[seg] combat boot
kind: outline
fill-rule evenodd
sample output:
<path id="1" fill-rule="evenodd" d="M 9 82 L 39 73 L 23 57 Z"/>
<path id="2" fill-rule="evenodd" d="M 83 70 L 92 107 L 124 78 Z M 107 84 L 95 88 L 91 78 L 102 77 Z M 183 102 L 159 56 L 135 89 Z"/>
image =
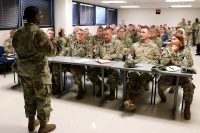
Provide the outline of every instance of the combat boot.
<path id="1" fill-rule="evenodd" d="M 28 128 L 29 132 L 31 132 L 35 130 L 35 127 L 39 125 L 39 120 L 37 118 L 35 121 L 35 117 L 29 117 L 28 120 Z"/>
<path id="2" fill-rule="evenodd" d="M 174 93 L 176 88 L 174 87 L 176 86 L 171 86 L 169 92 L 169 93 L 173 94 L 171 93 Z"/>
<path id="3" fill-rule="evenodd" d="M 76 97 L 77 100 L 79 100 L 83 98 L 84 96 L 84 90 L 83 89 L 79 89 L 78 92 L 77 96 Z"/>
<path id="4" fill-rule="evenodd" d="M 110 100 L 114 100 L 115 98 L 115 90 L 114 89 L 110 89 L 109 101 Z"/>
<path id="5" fill-rule="evenodd" d="M 160 97 L 162 102 L 165 103 L 167 99 L 166 98 L 165 94 L 164 93 L 161 89 L 158 88 L 158 93 Z"/>
<path id="6" fill-rule="evenodd" d="M 123 103 L 126 110 L 132 112 L 136 110 L 136 108 L 134 100 L 132 98 L 127 100 Z"/>
<path id="7" fill-rule="evenodd" d="M 44 122 L 40 122 L 40 127 L 38 131 L 38 133 L 47 133 L 55 130 L 56 129 L 56 125 L 54 124 L 47 124 L 46 122 L 42 123 Z"/>
<path id="8" fill-rule="evenodd" d="M 191 103 L 185 103 L 184 116 L 185 121 L 186 120 L 190 120 L 191 118 L 190 104 Z"/>

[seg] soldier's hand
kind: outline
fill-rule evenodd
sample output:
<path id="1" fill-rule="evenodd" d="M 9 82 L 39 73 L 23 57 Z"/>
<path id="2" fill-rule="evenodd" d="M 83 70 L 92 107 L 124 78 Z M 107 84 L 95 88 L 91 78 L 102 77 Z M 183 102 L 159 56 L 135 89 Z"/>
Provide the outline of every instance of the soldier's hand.
<path id="1" fill-rule="evenodd" d="M 107 53 L 103 58 L 105 60 L 109 60 L 109 57 Z"/>

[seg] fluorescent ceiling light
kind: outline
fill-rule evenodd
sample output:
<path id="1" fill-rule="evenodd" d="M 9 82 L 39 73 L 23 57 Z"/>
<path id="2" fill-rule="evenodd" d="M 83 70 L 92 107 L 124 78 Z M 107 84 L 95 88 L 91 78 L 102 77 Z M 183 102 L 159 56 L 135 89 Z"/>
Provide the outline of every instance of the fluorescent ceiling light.
<path id="1" fill-rule="evenodd" d="M 93 7 L 93 5 L 86 4 L 82 4 L 82 2 L 80 5 L 89 7 Z"/>
<path id="2" fill-rule="evenodd" d="M 194 2 L 196 0 L 164 0 L 167 2 Z"/>
<path id="3" fill-rule="evenodd" d="M 103 3 L 113 3 L 111 4 L 116 3 L 128 3 L 125 1 L 100 1 Z"/>
<path id="4" fill-rule="evenodd" d="M 120 8 L 140 8 L 140 6 L 120 6 Z"/>
<path id="5" fill-rule="evenodd" d="M 172 5 L 169 7 L 174 8 L 189 8 L 193 6 L 191 5 Z"/>

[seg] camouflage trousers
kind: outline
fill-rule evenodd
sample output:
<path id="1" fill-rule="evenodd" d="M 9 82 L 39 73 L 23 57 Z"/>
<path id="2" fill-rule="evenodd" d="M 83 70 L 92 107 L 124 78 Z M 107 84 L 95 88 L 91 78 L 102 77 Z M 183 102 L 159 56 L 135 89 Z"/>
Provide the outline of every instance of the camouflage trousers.
<path id="1" fill-rule="evenodd" d="M 117 88 L 118 87 L 119 79 L 120 79 L 119 72 L 117 70 L 111 69 L 104 69 L 104 71 L 105 75 L 109 75 L 107 77 L 107 84 L 109 85 L 110 89 L 114 89 L 113 90 Z M 88 77 L 90 81 L 91 81 L 93 85 L 99 86 L 100 89 L 101 87 L 102 81 L 100 80 L 99 75 L 101 75 L 102 74 L 101 69 L 102 68 L 92 67 L 90 69 L 89 67 L 88 73 Z"/>
<path id="2" fill-rule="evenodd" d="M 75 79 L 75 84 L 77 84 L 78 88 L 79 89 L 83 89 L 82 84 L 82 79 L 84 67 L 83 66 L 69 65 L 62 65 L 62 72 L 67 71 L 71 73 L 73 77 L 74 81 Z M 60 89 L 60 82 L 61 78 L 60 80 L 59 64 L 52 64 L 52 84 L 53 92 L 58 92 L 62 91 Z"/>
<path id="3" fill-rule="evenodd" d="M 193 31 L 192 34 L 192 43 L 194 47 L 196 44 L 196 37 L 195 32 L 197 31 Z"/>
<path id="4" fill-rule="evenodd" d="M 23 91 L 25 104 L 25 111 L 26 117 L 31 117 L 36 115 L 36 111 L 37 113 L 37 117 L 40 121 L 44 122 L 48 122 L 49 120 L 51 110 L 52 112 L 51 101 L 50 96 L 52 88 L 51 84 L 47 84 L 41 80 L 35 80 L 31 78 L 27 77 L 20 76 L 21 82 L 23 87 Z"/>
<path id="5" fill-rule="evenodd" d="M 192 103 L 194 91 L 195 87 L 193 83 L 192 84 L 192 79 L 190 78 L 185 77 L 181 77 L 180 79 L 179 86 L 180 84 L 183 89 L 183 97 L 184 101 L 188 103 Z M 176 81 L 176 77 L 172 76 L 161 76 L 160 81 L 158 86 L 158 90 L 159 89 L 164 92 L 166 89 L 173 85 L 174 82 L 174 85 Z"/>
<path id="6" fill-rule="evenodd" d="M 131 99 L 135 96 L 142 96 L 144 94 L 145 90 L 145 88 L 153 78 L 153 76 L 148 73 L 133 72 L 129 72 L 131 73 L 128 73 L 129 80 L 127 84 L 127 94 L 128 98 L 132 98 Z"/>

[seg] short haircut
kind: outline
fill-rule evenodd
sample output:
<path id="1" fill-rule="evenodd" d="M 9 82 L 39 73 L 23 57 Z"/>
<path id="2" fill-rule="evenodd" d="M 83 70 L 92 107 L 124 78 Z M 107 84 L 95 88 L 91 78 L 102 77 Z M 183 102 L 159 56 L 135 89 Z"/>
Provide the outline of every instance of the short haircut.
<path id="1" fill-rule="evenodd" d="M 28 20 L 26 21 L 29 22 L 34 22 L 37 14 L 39 14 L 39 9 L 37 7 L 33 6 L 28 6 L 30 7 L 25 8 L 24 13 L 24 19 Z"/>
<path id="2" fill-rule="evenodd" d="M 96 29 L 104 29 L 102 28 L 104 27 L 100 26 Z"/>
<path id="3" fill-rule="evenodd" d="M 46 32 L 50 31 L 54 32 L 54 29 L 50 28 L 46 30 L 48 31 Z"/>

